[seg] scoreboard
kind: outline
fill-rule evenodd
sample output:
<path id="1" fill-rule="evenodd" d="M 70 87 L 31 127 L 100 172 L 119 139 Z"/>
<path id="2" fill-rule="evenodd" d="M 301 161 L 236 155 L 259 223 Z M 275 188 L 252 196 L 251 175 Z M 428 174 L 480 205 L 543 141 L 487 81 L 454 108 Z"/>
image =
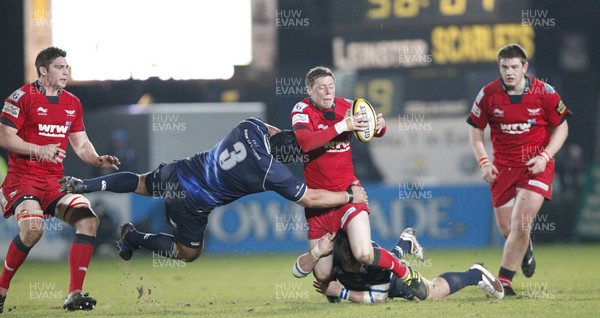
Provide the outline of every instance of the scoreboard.
<path id="1" fill-rule="evenodd" d="M 357 1 L 334 1 L 333 20 L 333 58 L 335 68 L 343 74 L 347 74 L 348 87 L 338 88 L 351 97 L 363 97 L 372 102 L 378 111 L 388 115 L 396 115 L 404 113 L 426 113 L 431 116 L 465 116 L 480 87 L 498 77 L 496 56 L 499 49 L 507 43 L 517 43 L 523 46 L 530 58 L 535 57 L 534 28 L 521 19 L 528 8 L 528 1 L 507 0 L 361 0 Z"/>

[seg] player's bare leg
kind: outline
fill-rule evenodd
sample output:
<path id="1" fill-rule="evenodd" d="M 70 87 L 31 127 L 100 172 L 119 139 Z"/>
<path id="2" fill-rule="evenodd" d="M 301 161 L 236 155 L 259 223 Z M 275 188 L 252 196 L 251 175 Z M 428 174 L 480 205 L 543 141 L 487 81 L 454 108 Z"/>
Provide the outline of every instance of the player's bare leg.
<path id="1" fill-rule="evenodd" d="M 374 266 L 392 271 L 398 277 L 402 279 L 412 292 L 418 299 L 423 300 L 427 297 L 427 286 L 420 274 L 412 269 L 406 263 L 398 261 L 392 253 L 382 248 L 373 248 L 371 241 L 369 214 L 365 211 L 360 211 L 355 217 L 350 220 L 347 227 L 347 231 L 350 245 L 353 254 L 357 260 L 363 264 Z"/>
<path id="2" fill-rule="evenodd" d="M 332 255 L 328 255 L 320 258 L 319 259 L 314 267 L 313 272 L 314 277 L 320 282 L 327 283 L 331 280 L 333 268 L 333 259 Z M 310 239 L 309 242 L 309 250 L 313 250 L 313 249 L 318 243 L 319 239 Z"/>
<path id="3" fill-rule="evenodd" d="M 521 264 L 530 244 L 531 225 L 541 207 L 544 200 L 543 196 L 532 191 L 523 189 L 518 192 L 512 212 L 510 231 L 504 246 L 499 278 L 503 283 L 507 291 L 506 295 L 514 294 L 511 287 L 512 277 Z"/>

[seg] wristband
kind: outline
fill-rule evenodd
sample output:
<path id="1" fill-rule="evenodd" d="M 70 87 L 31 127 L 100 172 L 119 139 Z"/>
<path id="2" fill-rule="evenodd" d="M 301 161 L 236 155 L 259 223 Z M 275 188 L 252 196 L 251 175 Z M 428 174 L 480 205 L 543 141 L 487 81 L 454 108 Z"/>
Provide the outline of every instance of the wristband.
<path id="1" fill-rule="evenodd" d="M 349 296 L 349 293 L 350 291 L 344 288 L 341 288 L 340 292 L 338 297 L 341 299 L 347 300 Z"/>
<path id="2" fill-rule="evenodd" d="M 350 128 L 347 121 L 347 118 L 350 118 L 350 121 L 353 126 L 354 124 L 353 119 L 352 117 L 349 117 L 345 118 L 341 121 L 335 124 L 334 126 L 337 133 L 340 134 L 347 131 L 350 131 Z"/>
<path id="3" fill-rule="evenodd" d="M 372 295 L 372 293 L 369 289 L 369 291 L 365 291 L 363 297 L 363 303 L 375 303 L 375 301 Z"/>
<path id="4" fill-rule="evenodd" d="M 489 163 L 490 163 L 490 162 L 487 156 L 484 156 L 479 159 L 478 164 L 480 168 Z"/>
<path id="5" fill-rule="evenodd" d="M 546 160 L 547 164 L 551 159 L 552 158 L 546 150 L 544 150 L 539 154 Z"/>
<path id="6" fill-rule="evenodd" d="M 352 190 L 352 186 L 350 186 L 346 191 L 346 192 L 348 195 L 348 202 L 346 203 L 352 203 L 354 199 L 353 191 Z"/>
<path id="7" fill-rule="evenodd" d="M 316 259 L 320 259 L 320 255 L 318 247 L 318 243 L 312 250 L 311 248 L 311 253 Z"/>

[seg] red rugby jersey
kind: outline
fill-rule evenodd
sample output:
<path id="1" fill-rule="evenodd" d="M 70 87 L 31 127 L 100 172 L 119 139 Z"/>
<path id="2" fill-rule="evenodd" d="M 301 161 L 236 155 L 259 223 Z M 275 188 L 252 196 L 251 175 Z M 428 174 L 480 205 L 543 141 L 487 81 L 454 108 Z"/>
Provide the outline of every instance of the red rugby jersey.
<path id="1" fill-rule="evenodd" d="M 523 93 L 520 97 L 520 102 L 518 95 L 509 96 L 506 91 L 501 79 L 491 82 L 480 91 L 473 105 L 467 121 L 472 125 L 483 130 L 489 124 L 492 139 L 494 161 L 506 166 L 523 167 L 527 161 L 542 152 L 548 144 L 551 134 L 551 129 L 558 126 L 571 113 L 562 101 L 559 95 L 551 85 L 532 77 L 525 77 L 526 85 Z"/>
<path id="2" fill-rule="evenodd" d="M 79 132 L 85 130 L 82 118 L 82 106 L 80 100 L 69 92 L 63 89 L 58 96 L 58 103 L 54 103 L 45 95 L 44 89 L 35 82 L 23 86 L 6 98 L 0 117 L 1 122 L 18 130 L 17 135 L 26 141 L 41 146 L 60 143 L 60 147 L 66 151 L 69 132 Z M 9 152 L 9 173 L 24 173 L 39 176 L 58 176 L 63 174 L 64 167 L 62 163 L 41 162 L 35 155 L 23 155 Z"/>
<path id="3" fill-rule="evenodd" d="M 306 184 L 309 188 L 336 191 L 346 190 L 356 179 L 352 162 L 351 145 L 352 132 L 345 132 L 338 135 L 335 131 L 334 125 L 343 119 L 346 113 L 352 106 L 352 102 L 335 96 L 334 105 L 330 111 L 323 111 L 319 109 L 307 98 L 297 103 L 294 107 L 291 114 L 292 126 L 301 147 L 305 150 L 303 146 L 307 141 L 302 138 L 310 138 L 310 134 L 302 136 L 302 132 L 307 130 L 312 133 L 317 131 L 330 130 L 332 138 L 321 147 L 308 152 L 308 161 L 304 163 L 304 175 Z"/>

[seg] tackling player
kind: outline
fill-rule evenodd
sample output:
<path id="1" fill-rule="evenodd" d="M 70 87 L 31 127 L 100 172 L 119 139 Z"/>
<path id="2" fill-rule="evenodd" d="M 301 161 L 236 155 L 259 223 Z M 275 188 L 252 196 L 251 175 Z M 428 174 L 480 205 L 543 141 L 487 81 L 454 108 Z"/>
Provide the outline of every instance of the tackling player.
<path id="1" fill-rule="evenodd" d="M 338 206 L 350 202 L 367 203 L 367 198 L 363 188 L 354 185 L 347 191 L 334 192 L 307 188 L 304 182 L 296 178 L 286 166 L 277 160 L 272 153 L 298 153 L 292 148 L 297 147 L 292 131 L 282 132 L 277 128 L 266 124 L 257 118 L 247 118 L 240 123 L 210 150 L 167 164 L 161 164 L 156 170 L 140 175 L 129 172 L 122 172 L 91 179 L 81 180 L 71 177 L 67 177 L 61 181 L 63 192 L 85 193 L 104 190 L 119 193 L 133 192 L 140 195 L 164 198 L 168 223 L 174 227 L 173 236 L 164 233 L 152 234 L 138 232 L 130 222 L 121 226 L 121 238 L 118 243 L 119 255 L 125 260 L 130 260 L 134 250 L 142 247 L 164 256 L 191 262 L 200 256 L 203 248 L 205 231 L 210 211 L 249 194 L 272 190 L 289 200 L 294 201 L 303 206 L 318 207 Z"/>
<path id="2" fill-rule="evenodd" d="M 358 303 L 378 303 L 385 302 L 389 298 L 402 298 L 413 300 L 417 298 L 406 285 L 404 281 L 400 279 L 390 271 L 375 267 L 362 265 L 354 257 L 350 248 L 347 234 L 343 230 L 338 232 L 335 236 L 327 234 L 317 242 L 324 254 L 333 253 L 334 265 L 334 280 L 328 283 L 314 281 L 314 286 L 321 294 L 339 299 L 344 299 Z M 501 282 L 480 264 L 474 264 L 465 272 L 447 272 L 440 275 L 430 282 L 424 279 L 428 289 L 426 300 L 439 300 L 468 286 L 476 286 L 490 295 L 498 299 L 502 299 L 504 294 Z M 412 254 L 422 261 L 424 258 L 423 249 L 417 241 L 412 228 L 407 228 L 402 233 L 399 240 L 391 251 L 400 260 L 406 253 Z M 300 257 L 294 266 L 293 271 L 294 276 L 300 278 L 308 275 L 318 260 L 308 252 Z M 373 246 L 379 248 L 376 243 L 372 242 Z"/>
<path id="3" fill-rule="evenodd" d="M 320 66 L 309 70 L 306 76 L 305 83 L 309 97 L 305 98 L 294 106 L 291 113 L 292 128 L 302 150 L 307 154 L 309 159 L 304 165 L 304 176 L 308 187 L 336 191 L 343 190 L 353 184 L 360 184 L 354 174 L 351 150 L 352 131 L 363 130 L 369 125 L 363 121 L 361 112 L 351 116 L 352 101 L 335 96 L 335 77 L 330 69 Z M 399 277 L 406 279 L 408 284 L 420 297 L 424 297 L 425 287 L 416 271 L 408 270 L 407 266 L 399 262 L 386 249 L 372 248 L 369 218 L 369 209 L 366 204 L 349 203 L 339 207 L 325 209 L 305 208 L 305 214 L 308 225 L 309 248 L 316 248 L 318 239 L 327 233 L 335 233 L 340 229 L 347 231 L 353 253 L 361 263 L 391 270 Z M 321 257 L 315 267 L 314 276 L 321 282 L 328 282 L 332 273 L 332 256 Z M 381 137 L 387 132 L 384 117 L 379 113 L 376 120 L 375 137 Z"/>
<path id="4" fill-rule="evenodd" d="M 528 69 L 527 56 L 523 48 L 516 44 L 509 44 L 499 50 L 497 59 L 501 77 L 485 86 L 477 96 L 467 121 L 470 125 L 470 145 L 480 165 L 482 178 L 490 184 L 495 217 L 501 233 L 506 238 L 499 275 L 507 295 L 515 295 L 512 285 L 512 280 L 520 264 L 525 277 L 531 277 L 535 269 L 531 239 L 531 225 L 542 205 L 544 199 L 551 200 L 555 164 L 553 158 L 562 146 L 568 135 L 568 125 L 566 119 L 571 114 L 553 87 L 536 78 L 525 76 Z M 484 130 L 489 124 L 494 157 L 492 162 L 488 157 L 484 143 Z"/>
<path id="5" fill-rule="evenodd" d="M 69 292 L 63 307 L 67 310 L 92 310 L 97 300 L 82 292 L 82 286 L 92 255 L 98 222 L 98 218 L 91 208 L 88 200 L 80 194 L 61 194 L 59 181 L 63 175 L 64 168 L 63 164 L 68 141 L 79 157 L 86 163 L 95 167 L 116 169 L 120 162 L 116 157 L 97 154 L 85 131 L 82 118 L 83 112 L 80 100 L 65 89 L 69 73 L 69 66 L 65 60 L 66 52 L 56 47 L 50 47 L 41 51 L 36 57 L 35 64 L 39 79 L 16 90 L 5 101 L 0 118 L 0 145 L 9 151 L 9 168 L 8 173 L 0 189 L 0 199 L 5 219 L 14 214 L 19 226 L 19 233 L 13 240 L 9 246 L 0 280 L 0 314 L 2 311 L 11 280 L 26 258 L 30 250 L 42 237 L 44 230 L 44 219 L 55 216 L 74 227 L 76 235 L 69 253 L 70 279 Z"/>

